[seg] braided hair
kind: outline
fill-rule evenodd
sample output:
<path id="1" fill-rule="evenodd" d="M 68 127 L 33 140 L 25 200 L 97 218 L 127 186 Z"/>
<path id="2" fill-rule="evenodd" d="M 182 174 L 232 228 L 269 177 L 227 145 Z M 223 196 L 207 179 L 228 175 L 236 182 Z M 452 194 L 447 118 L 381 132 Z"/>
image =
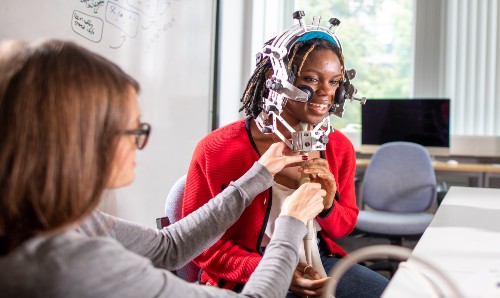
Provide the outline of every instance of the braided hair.
<path id="1" fill-rule="evenodd" d="M 259 115 L 262 110 L 262 106 L 263 98 L 268 97 L 268 90 L 265 85 L 266 81 L 266 74 L 268 70 L 272 70 L 272 66 L 269 57 L 264 57 L 257 65 L 255 70 L 247 84 L 241 100 L 242 106 L 239 111 L 244 111 L 247 116 L 249 115 L 255 118 Z M 292 47 L 288 54 L 288 73 L 294 73 L 295 78 L 296 77 L 300 76 L 301 70 L 304 63 L 311 52 L 318 50 L 331 50 L 338 56 L 342 67 L 342 72 L 344 75 L 344 61 L 342 53 L 338 45 L 331 42 L 325 39 L 317 38 L 307 40 L 295 43 Z M 273 39 L 265 43 L 266 45 L 271 43 Z"/>

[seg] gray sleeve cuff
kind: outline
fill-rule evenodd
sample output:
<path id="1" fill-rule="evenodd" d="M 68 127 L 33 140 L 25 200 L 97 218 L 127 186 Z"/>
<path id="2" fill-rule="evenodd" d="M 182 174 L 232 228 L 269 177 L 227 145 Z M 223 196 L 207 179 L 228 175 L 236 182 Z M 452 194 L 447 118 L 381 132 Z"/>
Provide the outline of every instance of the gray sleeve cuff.
<path id="1" fill-rule="evenodd" d="M 305 224 L 301 221 L 291 216 L 286 215 L 282 215 L 277 218 L 275 222 L 275 231 L 273 234 L 273 239 L 279 240 L 281 239 L 298 245 L 296 246 L 298 247 L 307 233 L 307 228 Z M 277 231 L 281 231 L 278 234 Z"/>
<path id="2" fill-rule="evenodd" d="M 261 163 L 255 162 L 253 166 L 240 178 L 234 182 L 231 183 L 246 193 L 249 198 L 253 198 L 264 191 L 269 188 L 273 185 L 273 176 Z"/>

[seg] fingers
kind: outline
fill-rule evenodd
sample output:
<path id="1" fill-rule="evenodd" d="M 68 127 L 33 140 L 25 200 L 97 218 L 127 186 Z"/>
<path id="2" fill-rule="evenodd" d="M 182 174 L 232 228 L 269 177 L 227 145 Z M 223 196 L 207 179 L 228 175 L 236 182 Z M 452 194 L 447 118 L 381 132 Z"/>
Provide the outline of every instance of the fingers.
<path id="1" fill-rule="evenodd" d="M 306 183 L 301 185 L 296 191 L 298 197 L 299 196 L 304 197 L 305 201 L 305 202 L 309 202 L 313 203 L 315 199 L 319 197 L 323 197 L 326 195 L 326 191 L 323 189 L 321 184 L 317 183 L 309 182 L 311 183 Z"/>
<path id="2" fill-rule="evenodd" d="M 296 218 L 300 220 L 307 225 L 307 221 L 317 216 L 324 208 L 323 198 L 326 194 L 326 191 L 322 189 L 320 184 L 316 183 L 305 183 L 299 187 L 296 191 L 285 200 L 282 207 L 280 215 L 288 215 Z"/>
<path id="3" fill-rule="evenodd" d="M 288 148 L 286 144 L 282 142 L 278 142 L 280 143 L 275 143 L 271 145 L 267 151 L 261 156 L 258 162 L 262 164 L 272 175 L 274 175 L 282 170 L 287 165 L 300 162 L 303 158 L 299 155 L 291 155 L 293 156 L 284 155 L 284 149 Z"/>
<path id="4" fill-rule="evenodd" d="M 334 199 L 337 188 L 334 175 L 329 170 L 328 162 L 324 159 L 318 158 L 314 158 L 316 159 L 309 160 L 303 164 L 301 169 L 299 169 L 310 176 L 312 182 L 316 182 L 321 184 L 323 188 L 327 191 L 327 195 L 324 198 L 324 210 L 327 210 L 331 208 L 334 202 Z"/>
<path id="5" fill-rule="evenodd" d="M 303 262 L 299 262 L 293 276 L 291 285 L 290 290 L 296 294 L 302 297 L 319 297 L 323 292 L 327 282 L 330 278 L 329 277 L 323 278 L 318 274 L 316 269 L 310 265 Z M 311 275 L 317 276 L 317 278 L 310 277 Z"/>
<path id="6" fill-rule="evenodd" d="M 315 268 L 310 265 L 308 265 L 304 267 L 302 271 L 303 272 L 303 276 L 308 277 L 310 277 L 314 279 L 321 279 L 321 275 Z"/>
<path id="7" fill-rule="evenodd" d="M 325 159 L 315 158 L 317 159 L 312 159 L 302 164 L 301 172 L 302 170 L 303 172 L 312 175 L 315 179 L 317 175 L 318 176 L 322 179 L 328 180 L 330 181 L 334 181 L 334 177 L 332 173 L 330 172 L 328 163 Z"/>
<path id="8" fill-rule="evenodd" d="M 317 291 L 321 289 L 326 283 L 330 278 L 328 277 L 313 280 L 313 279 L 306 278 L 304 277 L 299 277 L 301 278 L 297 278 L 296 282 L 295 287 L 305 289 L 312 291 Z"/>
<path id="9" fill-rule="evenodd" d="M 282 142 L 277 142 L 279 143 L 273 143 L 263 155 L 263 156 L 267 155 L 271 155 L 275 157 L 280 157 L 284 155 L 283 152 L 286 146 L 286 144 Z"/>

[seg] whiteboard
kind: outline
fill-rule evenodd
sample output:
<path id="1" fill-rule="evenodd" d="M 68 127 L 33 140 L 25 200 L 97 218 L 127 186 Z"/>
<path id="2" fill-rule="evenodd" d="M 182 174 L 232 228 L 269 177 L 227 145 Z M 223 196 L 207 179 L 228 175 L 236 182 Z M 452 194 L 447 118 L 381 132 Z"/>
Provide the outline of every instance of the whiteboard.
<path id="1" fill-rule="evenodd" d="M 107 211 L 121 217 L 150 226 L 155 226 L 155 218 L 164 216 L 164 202 L 169 189 L 178 178 L 186 172 L 194 147 L 198 141 L 211 130 L 213 66 L 215 0 L 60 0 L 43 1 L 39 0 L 3 0 L 0 9 L 0 39 L 17 38 L 25 39 L 46 38 L 57 38 L 71 40 L 110 59 L 140 82 L 141 88 L 139 102 L 142 112 L 142 120 L 152 125 L 152 132 L 148 147 L 138 152 L 136 174 L 136 181 L 131 185 L 116 191 L 108 203 Z"/>

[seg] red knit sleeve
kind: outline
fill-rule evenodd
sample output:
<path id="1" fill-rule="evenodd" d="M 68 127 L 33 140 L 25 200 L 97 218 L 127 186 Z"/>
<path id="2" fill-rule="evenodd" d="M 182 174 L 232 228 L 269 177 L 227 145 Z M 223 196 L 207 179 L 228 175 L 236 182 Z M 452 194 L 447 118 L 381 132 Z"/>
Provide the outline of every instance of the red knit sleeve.
<path id="1" fill-rule="evenodd" d="M 355 227 L 359 210 L 356 200 L 354 180 L 356 168 L 355 151 L 349 139 L 338 130 L 331 134 L 330 141 L 327 147 L 326 155 L 331 171 L 334 175 L 337 184 L 337 188 L 340 195 L 340 201 L 335 201 L 335 206 L 331 213 L 325 218 L 317 218 L 324 231 L 330 238 L 340 238 L 349 235 Z"/>
<path id="2" fill-rule="evenodd" d="M 196 148 L 188 171 L 182 209 L 182 216 L 184 217 L 199 208 L 222 191 L 222 188 L 242 175 L 246 167 L 241 165 L 233 165 L 234 161 L 229 164 L 228 159 L 233 158 L 237 154 L 241 153 L 234 149 L 240 145 L 238 141 L 232 142 L 231 150 L 222 148 L 227 148 L 227 144 L 217 145 L 223 141 L 220 136 L 212 133 L 199 143 Z M 201 268 L 214 280 L 223 279 L 240 283 L 246 283 L 263 256 L 255 252 L 251 252 L 236 243 L 233 238 L 238 229 L 235 224 L 211 247 L 193 260 Z M 249 146 L 245 144 L 240 146 Z"/>

